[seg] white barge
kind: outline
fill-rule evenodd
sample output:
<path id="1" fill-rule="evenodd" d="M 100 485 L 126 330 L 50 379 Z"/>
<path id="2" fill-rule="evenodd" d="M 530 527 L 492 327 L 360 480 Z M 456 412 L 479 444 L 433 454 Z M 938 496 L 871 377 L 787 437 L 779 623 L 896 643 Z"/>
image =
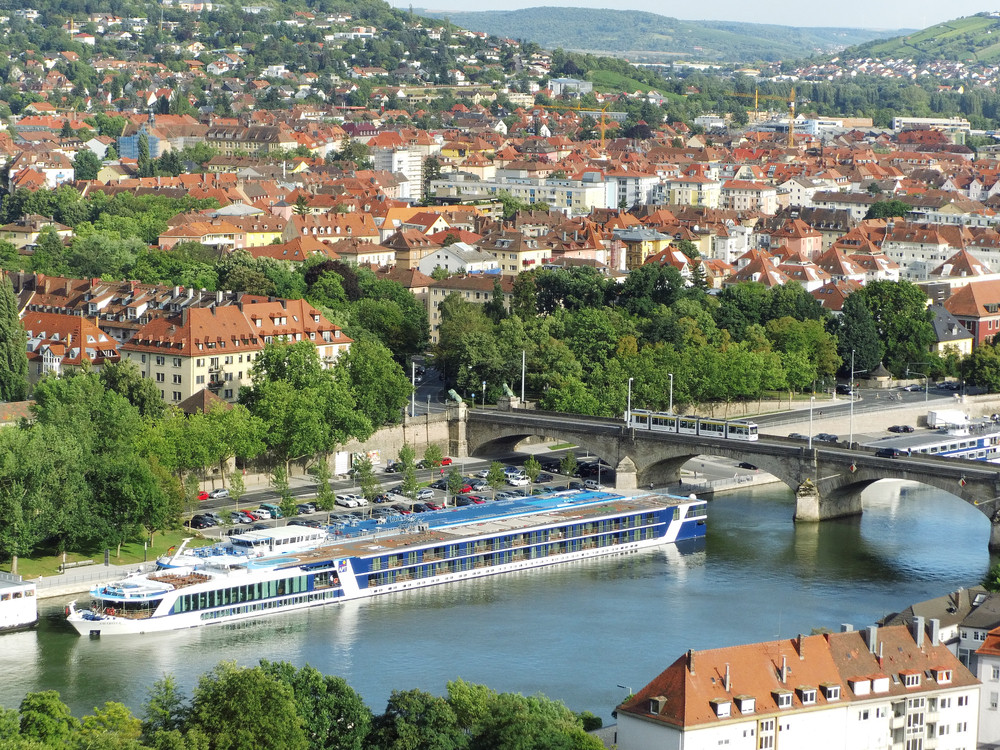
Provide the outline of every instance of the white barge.
<path id="1" fill-rule="evenodd" d="M 36 586 L 33 582 L 25 581 L 19 576 L 0 571 L 0 632 L 4 632 L 32 628 L 36 623 L 38 618 L 37 611 Z"/>

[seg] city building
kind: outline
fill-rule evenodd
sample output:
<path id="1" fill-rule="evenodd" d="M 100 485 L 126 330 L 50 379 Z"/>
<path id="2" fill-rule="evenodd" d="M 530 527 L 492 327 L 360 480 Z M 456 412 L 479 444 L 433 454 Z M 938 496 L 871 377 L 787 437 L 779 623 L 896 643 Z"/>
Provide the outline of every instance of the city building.
<path id="1" fill-rule="evenodd" d="M 689 651 L 618 707 L 617 747 L 621 750 L 707 750 L 711 748 L 805 750 L 971 750 L 977 743 L 980 683 L 940 640 L 937 620 L 931 622 L 929 634 L 921 617 L 911 626 L 871 627 L 861 633 L 848 628 L 840 632 L 699 651 Z"/>

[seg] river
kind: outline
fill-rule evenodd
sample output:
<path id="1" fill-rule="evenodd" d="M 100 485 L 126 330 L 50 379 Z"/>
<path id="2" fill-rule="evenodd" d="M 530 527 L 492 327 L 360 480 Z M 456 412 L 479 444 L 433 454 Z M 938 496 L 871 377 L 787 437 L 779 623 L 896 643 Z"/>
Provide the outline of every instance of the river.
<path id="1" fill-rule="evenodd" d="M 223 659 L 250 666 L 262 658 L 306 664 L 346 679 L 379 714 L 392 690 L 418 688 L 442 695 L 448 680 L 460 678 L 501 691 L 544 694 L 607 719 L 628 688 L 637 690 L 686 651 L 809 633 L 814 628 L 838 629 L 842 622 L 864 627 L 886 613 L 979 581 L 989 566 L 987 518 L 974 508 L 936 489 L 882 482 L 867 490 L 863 517 L 812 525 L 796 525 L 792 520 L 794 502 L 788 490 L 770 486 L 722 497 L 710 503 L 707 538 L 692 549 L 665 548 L 627 557 L 598 560 L 383 597 L 374 600 L 275 616 L 247 624 L 104 640 L 80 638 L 60 620 L 65 600 L 42 600 L 42 620 L 36 631 L 0 636 L 0 706 L 15 707 L 27 691 L 56 689 L 77 716 L 111 699 L 139 710 L 151 682 L 170 672 L 188 692 L 201 674 Z"/>

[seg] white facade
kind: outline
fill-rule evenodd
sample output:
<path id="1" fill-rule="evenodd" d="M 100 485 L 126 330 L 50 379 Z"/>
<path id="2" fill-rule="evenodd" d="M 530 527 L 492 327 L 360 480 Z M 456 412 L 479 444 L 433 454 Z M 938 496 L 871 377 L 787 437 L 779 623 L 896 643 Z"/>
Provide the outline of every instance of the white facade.
<path id="1" fill-rule="evenodd" d="M 500 192 L 508 192 L 515 198 L 530 204 L 545 203 L 552 209 L 560 211 L 572 216 L 589 214 L 592 208 L 608 208 L 605 180 L 576 180 L 553 178 L 525 178 L 484 180 L 467 173 L 456 173 L 430 181 L 430 194 L 439 197 L 459 197 L 470 200 L 495 199 Z"/>
<path id="2" fill-rule="evenodd" d="M 394 174 L 399 173 L 403 174 L 407 179 L 405 190 L 408 194 L 398 196 L 404 200 L 420 201 L 423 197 L 423 156 L 418 151 L 407 148 L 389 148 L 371 147 L 370 156 L 375 171 L 385 170 Z"/>

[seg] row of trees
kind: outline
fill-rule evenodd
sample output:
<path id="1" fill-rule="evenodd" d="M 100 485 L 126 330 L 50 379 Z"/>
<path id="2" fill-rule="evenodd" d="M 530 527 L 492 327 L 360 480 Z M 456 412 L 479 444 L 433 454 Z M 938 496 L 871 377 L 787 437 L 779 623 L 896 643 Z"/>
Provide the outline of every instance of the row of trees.
<path id="1" fill-rule="evenodd" d="M 382 714 L 375 714 L 342 678 L 325 675 L 308 665 L 298 668 L 286 662 L 261 661 L 257 667 L 241 667 L 225 661 L 201 676 L 190 699 L 181 692 L 173 676 L 166 676 L 151 685 L 139 719 L 122 703 L 109 701 L 80 720 L 73 716 L 56 691 L 27 693 L 17 710 L 0 708 L 0 746 L 5 750 L 92 750 L 99 747 L 120 750 L 399 750 L 423 748 L 446 750 L 521 750 L 525 748 L 548 748 L 552 750 L 599 750 L 604 746 L 586 731 L 601 727 L 601 720 L 588 712 L 577 715 L 559 702 L 544 697 L 495 692 L 487 687 L 458 680 L 448 683 L 446 698 L 419 690 L 393 691 Z"/>
<path id="2" fill-rule="evenodd" d="M 11 559 L 15 573 L 18 559 L 44 546 L 54 552 L 120 547 L 124 543 L 178 525 L 182 512 L 196 500 L 199 476 L 206 468 L 221 467 L 224 476 L 230 460 L 263 458 L 276 467 L 276 478 L 286 477 L 290 460 L 315 459 L 323 466 L 329 453 L 350 438 L 367 439 L 377 426 L 399 419 L 410 392 L 410 383 L 384 346 L 373 340 L 361 340 L 331 368 L 324 369 L 312 342 L 269 344 L 252 367 L 253 385 L 242 392 L 240 404 L 189 416 L 165 406 L 153 381 L 143 378 L 131 362 L 106 364 L 99 373 L 83 371 L 41 380 L 34 391 L 34 421 L 0 430 L 0 559 Z M 238 502 L 242 476 L 236 473 L 227 481 Z"/>
<path id="3" fill-rule="evenodd" d="M 455 295 L 444 300 L 436 356 L 448 380 L 462 396 L 480 392 L 485 380 L 488 401 L 501 396 L 503 385 L 519 382 L 522 350 L 527 360 L 527 390 L 547 409 L 611 416 L 624 412 L 628 380 L 632 380 L 633 405 L 666 410 L 672 397 L 675 408 L 690 404 L 725 403 L 760 399 L 766 392 L 811 390 L 848 371 L 853 350 L 855 372 L 874 370 L 881 361 L 901 377 L 908 368 L 935 373 L 954 372 L 958 359 L 942 360 L 927 353 L 934 336 L 923 294 L 910 283 L 875 282 L 850 297 L 843 316 L 835 318 L 798 285 L 769 288 L 753 283 L 735 285 L 714 296 L 687 285 L 672 267 L 645 266 L 633 271 L 621 286 L 589 269 L 544 270 L 518 275 L 509 312 L 503 307 L 500 289 L 488 304 L 476 307 Z"/>

